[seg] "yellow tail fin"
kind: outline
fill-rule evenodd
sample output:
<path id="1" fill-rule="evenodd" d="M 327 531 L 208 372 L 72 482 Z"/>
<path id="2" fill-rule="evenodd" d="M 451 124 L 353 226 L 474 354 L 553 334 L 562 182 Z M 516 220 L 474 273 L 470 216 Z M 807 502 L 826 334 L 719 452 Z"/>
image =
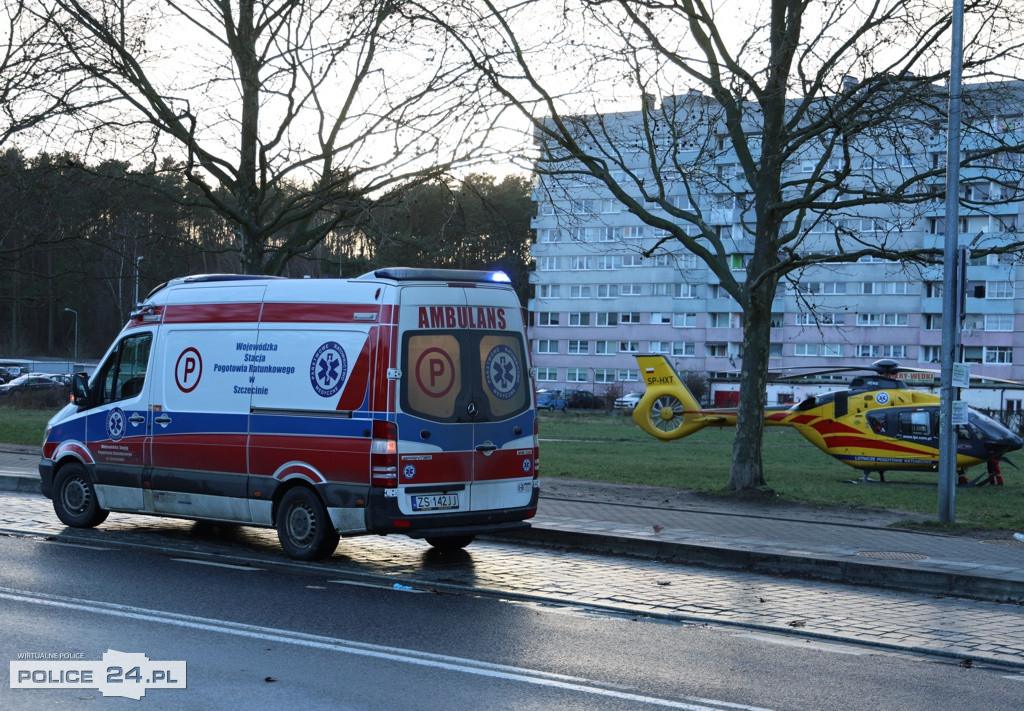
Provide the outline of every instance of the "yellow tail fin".
<path id="1" fill-rule="evenodd" d="M 686 436 L 708 425 L 724 424 L 719 417 L 706 417 L 701 410 L 700 406 L 671 364 L 662 356 L 636 356 L 641 377 L 648 388 L 633 412 L 634 422 L 649 434 L 663 440 L 675 439 Z"/>

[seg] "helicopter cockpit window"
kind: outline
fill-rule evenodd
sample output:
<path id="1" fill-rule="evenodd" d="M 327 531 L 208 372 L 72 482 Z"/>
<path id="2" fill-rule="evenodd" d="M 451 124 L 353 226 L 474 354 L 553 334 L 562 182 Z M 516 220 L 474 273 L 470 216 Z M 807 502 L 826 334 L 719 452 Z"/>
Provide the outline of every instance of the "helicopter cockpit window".
<path id="1" fill-rule="evenodd" d="M 878 434 L 887 434 L 888 427 L 887 418 L 887 413 L 872 412 L 868 414 L 867 419 L 872 431 Z"/>
<path id="2" fill-rule="evenodd" d="M 899 413 L 899 431 L 901 435 L 918 436 L 931 436 L 932 432 L 931 419 L 927 411 L 920 411 L 916 412 L 903 412 Z"/>

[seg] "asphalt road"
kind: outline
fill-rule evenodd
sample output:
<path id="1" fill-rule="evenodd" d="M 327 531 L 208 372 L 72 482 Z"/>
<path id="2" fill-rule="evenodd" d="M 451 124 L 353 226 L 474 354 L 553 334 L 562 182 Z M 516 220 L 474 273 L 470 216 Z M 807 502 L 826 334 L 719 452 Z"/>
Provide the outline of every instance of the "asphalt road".
<path id="1" fill-rule="evenodd" d="M 0 708 L 163 708 L 502 709 L 506 708 L 569 709 L 675 708 L 1016 709 L 1024 692 L 1024 676 L 1002 668 L 968 668 L 933 657 L 888 653 L 864 646 L 831 643 L 738 627 L 660 621 L 578 604 L 515 601 L 486 590 L 451 590 L 423 584 L 416 576 L 368 576 L 359 561 L 338 557 L 326 564 L 297 564 L 278 554 L 231 553 L 200 531 L 183 547 L 184 525 L 105 540 L 10 532 L 0 539 L 0 654 L 13 663 L 27 654 L 65 654 L 100 663 L 108 651 L 145 655 L 155 662 L 185 661 L 188 685 L 183 689 L 149 689 L 142 701 L 103 695 L 99 689 L 10 689 L 10 683 L 0 686 Z M 379 539 L 377 547 L 394 549 L 376 559 L 380 572 L 437 569 L 485 576 L 485 567 L 516 564 L 517 554 L 497 544 L 477 543 L 465 553 L 442 559 L 401 539 Z M 582 579 L 607 562 L 583 557 L 573 562 Z M 547 556 L 554 566 L 562 555 L 531 550 L 528 557 Z"/>

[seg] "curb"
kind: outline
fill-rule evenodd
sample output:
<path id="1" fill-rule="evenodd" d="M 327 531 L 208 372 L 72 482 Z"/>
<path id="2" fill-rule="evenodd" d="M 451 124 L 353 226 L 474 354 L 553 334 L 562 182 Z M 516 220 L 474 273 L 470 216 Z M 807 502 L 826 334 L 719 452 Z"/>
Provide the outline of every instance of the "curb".
<path id="1" fill-rule="evenodd" d="M 612 555 L 620 555 L 702 567 L 865 586 L 918 593 L 982 599 L 995 602 L 1024 603 L 1024 580 L 1018 581 L 960 571 L 954 573 L 920 568 L 912 568 L 811 554 L 794 554 L 738 548 L 730 544 L 713 545 L 650 540 L 588 532 L 578 532 L 547 528 L 535 523 L 526 531 L 486 537 L 498 540 L 519 542 Z"/>
<path id="2" fill-rule="evenodd" d="M 0 491 L 11 491 L 21 493 L 28 493 L 42 495 L 40 480 L 36 477 L 11 474 L 0 474 Z"/>

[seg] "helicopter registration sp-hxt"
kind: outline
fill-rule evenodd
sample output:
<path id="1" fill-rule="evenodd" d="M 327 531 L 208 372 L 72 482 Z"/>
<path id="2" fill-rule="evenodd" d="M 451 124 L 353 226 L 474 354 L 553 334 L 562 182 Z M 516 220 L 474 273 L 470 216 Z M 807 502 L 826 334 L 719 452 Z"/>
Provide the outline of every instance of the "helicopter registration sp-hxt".
<path id="1" fill-rule="evenodd" d="M 852 378 L 849 389 L 810 396 L 789 408 L 767 408 L 764 414 L 765 426 L 791 426 L 816 447 L 843 463 L 863 472 L 865 482 L 871 472 L 877 472 L 884 482 L 884 471 L 937 471 L 939 455 L 939 395 L 911 389 L 896 374 L 915 370 L 902 368 L 894 361 L 882 360 L 873 365 L 874 374 Z M 641 376 L 648 388 L 633 412 L 633 420 L 645 431 L 663 441 L 685 437 L 707 426 L 736 426 L 737 409 L 702 409 L 667 359 L 662 356 L 637 356 Z M 957 469 L 962 472 L 971 466 L 999 458 L 1024 446 L 1022 438 L 983 413 L 969 408 L 967 425 L 957 426 Z M 870 370 L 852 367 L 838 370 Z"/>

